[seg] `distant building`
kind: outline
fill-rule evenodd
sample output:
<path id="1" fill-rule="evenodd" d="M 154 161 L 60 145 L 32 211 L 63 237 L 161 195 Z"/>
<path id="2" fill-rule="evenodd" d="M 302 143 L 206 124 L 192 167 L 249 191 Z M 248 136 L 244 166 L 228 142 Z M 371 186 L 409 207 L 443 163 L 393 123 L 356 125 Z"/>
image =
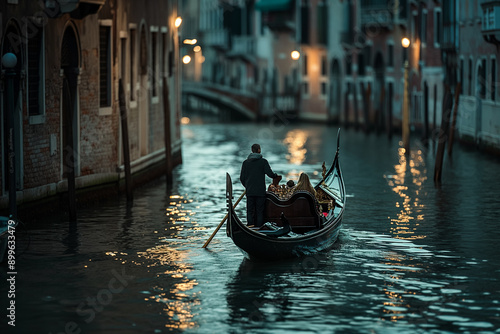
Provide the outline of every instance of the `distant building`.
<path id="1" fill-rule="evenodd" d="M 464 3 L 459 0 L 446 2 L 443 7 L 444 41 L 454 45 L 454 54 L 446 53 L 449 72 L 461 86 L 457 130 L 462 139 L 479 147 L 500 152 L 500 106 L 499 83 L 500 31 L 500 1 L 468 1 Z"/>
<path id="2" fill-rule="evenodd" d="M 389 136 L 400 132 L 405 89 L 405 63 L 408 63 L 408 95 L 411 127 L 414 138 L 435 139 L 443 122 L 452 122 L 453 115 L 443 121 L 443 102 L 447 88 L 452 95 L 460 94 L 456 120 L 457 137 L 470 143 L 500 151 L 500 119 L 498 99 L 498 48 L 500 33 L 496 18 L 500 12 L 500 2 L 479 0 L 419 1 L 399 0 L 184 0 L 186 10 L 197 8 L 199 15 L 192 16 L 196 23 L 191 25 L 191 32 L 201 38 L 197 40 L 203 51 L 203 62 L 185 67 L 186 80 L 199 80 L 209 85 L 219 85 L 250 94 L 259 99 L 259 119 L 266 119 L 274 115 L 289 119 L 335 123 L 339 123 L 369 131 L 386 132 Z M 406 37 L 410 45 L 403 48 L 402 41 Z M 462 88 L 458 93 L 458 82 Z"/>
<path id="3" fill-rule="evenodd" d="M 177 28 L 174 23 L 177 16 L 176 1 L 93 0 L 49 1 L 29 1 L 7 0 L 0 3 L 0 54 L 11 52 L 17 56 L 14 83 L 14 110 L 8 110 L 8 100 L 6 68 L 2 68 L 1 115 L 1 152 L 0 209 L 7 208 L 9 183 L 8 144 L 7 135 L 9 128 L 7 121 L 9 114 L 14 118 L 16 182 L 18 203 L 26 203 L 61 195 L 68 191 L 68 180 L 73 172 L 76 190 L 91 189 L 95 186 L 120 186 L 124 177 L 124 163 L 119 94 L 119 81 L 123 83 L 126 108 L 131 168 L 137 182 L 165 172 L 165 142 L 170 146 L 172 166 L 181 162 L 180 99 Z"/>

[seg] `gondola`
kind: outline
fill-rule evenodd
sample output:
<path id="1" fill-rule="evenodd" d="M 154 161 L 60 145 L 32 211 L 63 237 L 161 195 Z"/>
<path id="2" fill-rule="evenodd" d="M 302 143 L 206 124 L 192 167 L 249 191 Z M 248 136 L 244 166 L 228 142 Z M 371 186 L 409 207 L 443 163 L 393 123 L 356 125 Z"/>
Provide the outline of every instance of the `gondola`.
<path id="1" fill-rule="evenodd" d="M 273 193 L 267 192 L 266 199 L 265 221 L 270 223 L 277 228 L 271 231 L 247 226 L 237 215 L 233 206 L 232 180 L 229 174 L 226 175 L 226 197 L 228 212 L 228 218 L 226 230 L 227 234 L 249 260 L 268 261 L 297 258 L 310 255 L 330 249 L 337 240 L 341 227 L 346 201 L 345 187 L 339 162 L 339 148 L 340 130 L 337 135 L 337 148 L 333 162 L 327 172 L 323 163 L 322 180 L 314 187 L 317 192 L 316 196 L 304 191 L 295 192 L 290 198 L 283 199 Z"/>

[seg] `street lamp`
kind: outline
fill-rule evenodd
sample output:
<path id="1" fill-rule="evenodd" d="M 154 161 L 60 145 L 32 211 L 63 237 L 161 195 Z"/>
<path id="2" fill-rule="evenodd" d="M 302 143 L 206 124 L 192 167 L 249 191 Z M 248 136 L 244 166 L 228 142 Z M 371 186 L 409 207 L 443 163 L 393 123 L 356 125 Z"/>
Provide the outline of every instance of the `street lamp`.
<path id="1" fill-rule="evenodd" d="M 403 146 L 407 155 L 410 151 L 410 131 L 409 102 L 409 63 L 407 57 L 407 49 L 410 44 L 410 40 L 406 37 L 401 39 L 401 43 L 404 49 L 404 90 L 403 97 L 402 120 L 402 136 Z"/>
<path id="2" fill-rule="evenodd" d="M 189 64 L 191 61 L 191 57 L 188 55 L 184 55 L 186 56 L 183 56 L 182 60 L 184 64 Z"/>
<path id="3" fill-rule="evenodd" d="M 295 50 L 291 52 L 291 58 L 294 60 L 298 60 L 300 57 L 300 52 Z"/>
<path id="4" fill-rule="evenodd" d="M 176 18 L 174 24 L 176 28 L 179 28 L 182 22 L 182 18 L 180 16 Z"/>
<path id="5" fill-rule="evenodd" d="M 16 75 L 15 69 L 14 69 L 17 64 L 17 57 L 12 53 L 6 53 L 2 58 L 2 64 L 5 69 L 5 71 L 7 82 L 7 102 L 6 119 L 8 127 L 8 155 L 9 177 L 9 206 L 10 214 L 14 220 L 17 219 L 16 191 L 15 144 L 15 133 L 14 119 L 15 107 L 14 100 L 15 102 L 14 93 L 14 79 Z"/>
<path id="6" fill-rule="evenodd" d="M 401 41 L 402 45 L 405 49 L 409 47 L 410 43 L 410 39 L 406 37 L 403 37 Z"/>

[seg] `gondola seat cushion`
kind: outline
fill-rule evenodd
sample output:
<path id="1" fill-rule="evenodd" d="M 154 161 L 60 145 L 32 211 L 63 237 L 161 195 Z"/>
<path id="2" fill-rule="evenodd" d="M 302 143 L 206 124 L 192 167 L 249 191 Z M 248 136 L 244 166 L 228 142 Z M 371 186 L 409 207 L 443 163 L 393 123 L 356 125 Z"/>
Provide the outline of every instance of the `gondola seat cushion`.
<path id="1" fill-rule="evenodd" d="M 298 191 L 290 198 L 286 200 L 281 200 L 273 193 L 267 193 L 266 196 L 265 219 L 266 222 L 273 222 L 282 227 L 280 215 L 283 212 L 292 228 L 318 228 L 320 227 L 321 217 L 319 212 L 317 209 L 318 204 L 314 196 L 310 193 L 306 191 Z"/>

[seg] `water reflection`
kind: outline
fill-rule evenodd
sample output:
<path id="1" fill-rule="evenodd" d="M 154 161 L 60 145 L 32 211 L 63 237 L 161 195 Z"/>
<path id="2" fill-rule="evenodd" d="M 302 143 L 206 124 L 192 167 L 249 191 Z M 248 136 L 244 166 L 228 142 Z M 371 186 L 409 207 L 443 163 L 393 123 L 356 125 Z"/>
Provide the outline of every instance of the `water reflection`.
<path id="1" fill-rule="evenodd" d="M 404 148 L 400 147 L 398 153 L 399 163 L 394 166 L 395 173 L 389 175 L 385 174 L 384 177 L 392 191 L 399 195 L 401 199 L 394 204 L 400 210 L 395 218 L 389 217 L 391 222 L 391 233 L 397 238 L 409 240 L 426 239 L 426 235 L 419 233 L 419 227 L 424 218 L 423 210 L 424 206 L 420 198 L 426 195 L 423 191 L 425 183 L 427 179 L 427 171 L 421 150 L 412 151 L 409 160 Z"/>
<path id="2" fill-rule="evenodd" d="M 145 291 L 143 293 L 150 296 L 145 297 L 143 301 L 163 304 L 162 313 L 168 317 L 164 327 L 171 329 L 182 329 L 193 328 L 196 324 L 193 320 L 194 315 L 192 309 L 201 303 L 192 291 L 197 284 L 196 280 L 190 279 L 186 275 L 192 271 L 192 265 L 186 263 L 188 256 L 188 251 L 179 251 L 177 248 L 165 245 L 161 245 L 137 254 L 143 258 L 147 268 L 155 268 L 155 279 L 156 285 L 152 288 L 153 292 Z"/>
<path id="3" fill-rule="evenodd" d="M 301 165 L 305 160 L 307 149 L 304 147 L 308 139 L 308 134 L 305 130 L 295 129 L 287 132 L 285 137 L 282 142 L 287 146 L 288 150 L 288 154 L 285 156 L 290 164 Z"/>
<path id="4" fill-rule="evenodd" d="M 230 310 L 229 323 L 232 327 L 239 327 L 248 330 L 254 328 L 265 328 L 267 323 L 272 322 L 276 331 L 297 331 L 297 327 L 291 324 L 292 319 L 307 319 L 311 313 L 323 312 L 328 303 L 324 302 L 325 285 L 326 281 L 317 273 L 326 268 L 327 255 L 323 253 L 301 259 L 286 261 L 279 263 L 271 263 L 253 262 L 246 260 L 242 261 L 233 279 L 227 283 L 227 302 Z M 325 326 L 309 323 L 308 330 L 316 332 Z"/>

